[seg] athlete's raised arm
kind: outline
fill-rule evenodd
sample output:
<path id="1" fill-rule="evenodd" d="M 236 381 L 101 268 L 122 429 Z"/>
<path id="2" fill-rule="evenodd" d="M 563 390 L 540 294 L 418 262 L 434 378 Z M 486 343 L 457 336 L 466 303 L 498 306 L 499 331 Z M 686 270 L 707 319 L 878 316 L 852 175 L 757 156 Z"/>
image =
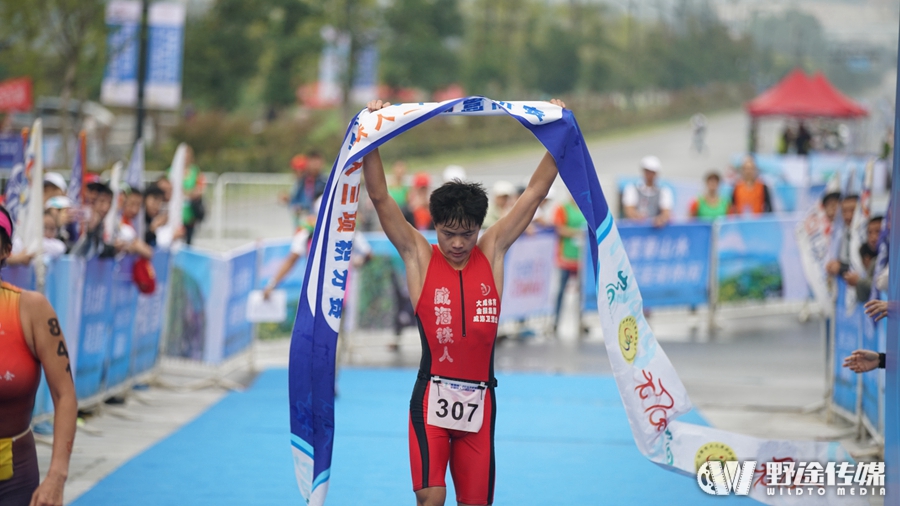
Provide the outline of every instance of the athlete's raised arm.
<path id="1" fill-rule="evenodd" d="M 552 185 L 558 173 L 557 165 L 551 154 L 547 151 L 531 178 L 528 185 L 509 213 L 488 229 L 484 234 L 479 244 L 492 263 L 502 262 L 506 252 L 515 240 L 521 235 L 531 222 L 537 209 L 547 196 Z M 554 99 L 550 102 L 564 108 L 565 104 L 561 100 Z"/>
<path id="2" fill-rule="evenodd" d="M 423 261 L 426 268 L 431 252 L 431 247 L 427 240 L 410 224 L 406 220 L 398 205 L 389 194 L 382 162 L 379 151 L 375 149 L 363 158 L 363 174 L 367 192 L 377 212 L 382 228 L 390 241 L 398 251 L 406 266 L 409 285 L 412 292 L 416 292 L 416 300 L 421 287 L 422 279 L 419 268 Z M 391 104 L 380 100 L 374 100 L 368 103 L 369 112 L 379 110 Z"/>

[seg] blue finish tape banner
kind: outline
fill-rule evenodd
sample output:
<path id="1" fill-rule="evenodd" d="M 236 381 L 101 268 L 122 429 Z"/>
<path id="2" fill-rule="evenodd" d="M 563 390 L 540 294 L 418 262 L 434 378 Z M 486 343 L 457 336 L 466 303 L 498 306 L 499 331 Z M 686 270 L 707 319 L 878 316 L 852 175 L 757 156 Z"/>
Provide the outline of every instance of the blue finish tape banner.
<path id="1" fill-rule="evenodd" d="M 133 266 L 137 257 L 133 255 L 128 255 L 115 262 L 112 275 L 111 292 L 112 333 L 107 352 L 107 366 L 105 376 L 105 387 L 110 388 L 122 383 L 129 377 L 131 362 L 131 351 L 138 296 L 138 291 L 133 280 Z"/>
<path id="2" fill-rule="evenodd" d="M 105 259 L 92 259 L 86 263 L 82 304 L 80 340 L 78 350 L 77 367 L 75 371 L 75 383 L 77 398 L 84 399 L 101 392 L 103 385 L 103 376 L 109 339 L 113 323 L 113 315 L 110 310 L 111 300 L 110 288 L 114 265 L 114 261 Z"/>
<path id="3" fill-rule="evenodd" d="M 686 224 L 674 224 L 661 228 L 646 225 L 630 224 L 619 226 L 618 230 L 633 270 L 645 307 L 684 306 L 707 304 L 709 300 L 710 257 L 712 225 L 708 223 L 690 223 Z M 584 310 L 597 311 L 597 288 L 592 268 L 585 268 L 582 285 Z M 608 300 L 615 297 L 617 287 L 629 281 L 620 279 L 603 287 L 604 297 Z"/>
<path id="4" fill-rule="evenodd" d="M 635 278 L 621 238 L 607 206 L 588 150 L 572 113 L 546 102 L 502 102 L 475 96 L 437 103 L 399 104 L 371 113 L 363 110 L 352 120 L 332 170 L 320 209 L 291 343 L 289 377 L 291 441 L 295 473 L 302 496 L 308 505 L 319 506 L 324 504 L 330 478 L 334 425 L 334 359 L 357 213 L 357 202 L 344 196 L 356 194 L 364 155 L 401 133 L 433 117 L 445 114 L 480 115 L 510 115 L 531 131 L 555 159 L 561 177 L 587 221 L 589 231 L 588 254 L 599 287 Z M 769 441 L 678 421 L 678 417 L 692 409 L 684 387 L 642 314 L 642 297 L 635 282 L 617 285 L 616 297 L 610 301 L 603 297 L 599 312 L 608 355 L 638 450 L 653 463 L 696 479 L 700 463 L 728 454 L 730 460 L 767 462 L 776 459 L 819 462 L 851 460 L 838 443 Z M 755 480 L 749 495 L 769 504 L 783 499 L 767 497 L 761 480 Z M 861 504 L 855 497 L 841 504 Z"/>
<path id="5" fill-rule="evenodd" d="M 156 288 L 152 294 L 139 294 L 135 316 L 132 350 L 132 375 L 136 376 L 149 370 L 154 366 L 158 358 L 162 328 L 165 315 L 165 304 L 168 291 L 171 254 L 166 250 L 156 250 L 152 262 L 156 277 Z"/>

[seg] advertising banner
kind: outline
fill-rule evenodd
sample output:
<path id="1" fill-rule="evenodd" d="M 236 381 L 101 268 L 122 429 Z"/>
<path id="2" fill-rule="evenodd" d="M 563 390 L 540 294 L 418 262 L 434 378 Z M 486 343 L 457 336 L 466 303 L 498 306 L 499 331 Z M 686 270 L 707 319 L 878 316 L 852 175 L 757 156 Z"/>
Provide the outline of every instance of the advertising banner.
<path id="1" fill-rule="evenodd" d="M 225 359 L 247 348 L 251 343 L 253 336 L 253 324 L 246 320 L 246 308 L 249 295 L 254 286 L 257 260 L 257 252 L 255 248 L 232 257 L 227 262 L 229 286 L 227 288 L 227 306 L 225 314 L 226 318 L 224 332 L 225 337 L 221 353 L 221 359 Z"/>
<path id="2" fill-rule="evenodd" d="M 113 314 L 111 310 L 111 283 L 114 265 L 114 261 L 107 259 L 92 259 L 86 263 L 82 305 L 80 340 L 78 347 L 78 360 L 75 376 L 76 395 L 80 400 L 102 392 L 104 368 L 113 324 Z"/>
<path id="3" fill-rule="evenodd" d="M 154 255 L 152 264 L 156 277 L 156 287 L 152 294 L 138 294 L 133 334 L 132 351 L 132 375 L 136 376 L 151 369 L 156 362 L 158 357 L 160 341 L 165 315 L 165 304 L 169 286 L 169 266 L 171 255 L 168 250 L 157 250 Z"/>
<path id="4" fill-rule="evenodd" d="M 749 219 L 726 219 L 720 222 L 717 247 L 718 263 L 719 302 L 729 302 L 772 299 L 801 301 L 808 299 L 809 289 L 805 278 L 795 234 L 799 219 L 795 217 L 782 218 L 768 217 Z"/>
<path id="5" fill-rule="evenodd" d="M 553 279 L 556 272 L 555 255 L 550 252 L 556 252 L 557 242 L 556 234 L 550 231 L 528 235 L 523 235 L 510 247 L 505 258 L 502 309 L 500 313 L 500 322 L 513 321 L 530 317 L 552 314 L 554 310 Z"/>
<path id="6" fill-rule="evenodd" d="M 158 2 L 150 5 L 148 12 L 148 30 L 147 69 L 144 94 L 146 108 L 177 109 L 180 103 L 185 10 L 183 5 L 176 3 Z M 107 4 L 106 15 L 108 29 L 107 52 L 107 63 L 101 88 L 101 100 L 105 105 L 134 108 L 137 104 L 137 84 L 139 69 L 139 43 L 141 16 L 141 2 L 134 0 L 117 0 Z"/>
<path id="7" fill-rule="evenodd" d="M 8 112 L 15 111 L 27 112 L 33 108 L 32 83 L 30 77 L 20 77 L 0 82 L 0 111 Z"/>
<path id="8" fill-rule="evenodd" d="M 651 307 L 702 305 L 709 303 L 709 294 L 710 256 L 712 225 L 708 223 L 685 223 L 658 228 L 647 225 L 623 224 L 618 230 L 633 270 L 635 279 L 631 280 L 622 277 L 604 287 L 607 299 L 613 298 L 618 290 L 623 289 L 630 282 L 636 282 L 642 294 L 644 306 Z M 591 269 L 585 268 L 582 285 L 585 310 L 597 310 L 596 283 Z"/>
<path id="9" fill-rule="evenodd" d="M 860 375 L 842 366 L 844 359 L 861 346 L 862 323 L 863 315 L 862 306 L 858 304 L 852 305 L 852 310 L 848 311 L 846 307 L 847 285 L 843 280 L 838 280 L 837 285 L 837 298 L 834 322 L 835 328 L 834 351 L 834 373 L 833 400 L 834 404 L 846 413 L 856 413 L 857 406 L 858 384 L 861 379 Z"/>
<path id="10" fill-rule="evenodd" d="M 138 295 L 138 291 L 133 280 L 133 266 L 137 257 L 133 255 L 128 255 L 115 262 L 112 273 L 110 309 L 112 317 L 112 333 L 107 352 L 107 364 L 105 378 L 105 388 L 111 388 L 122 383 L 130 376 L 131 356 L 131 350 Z"/>

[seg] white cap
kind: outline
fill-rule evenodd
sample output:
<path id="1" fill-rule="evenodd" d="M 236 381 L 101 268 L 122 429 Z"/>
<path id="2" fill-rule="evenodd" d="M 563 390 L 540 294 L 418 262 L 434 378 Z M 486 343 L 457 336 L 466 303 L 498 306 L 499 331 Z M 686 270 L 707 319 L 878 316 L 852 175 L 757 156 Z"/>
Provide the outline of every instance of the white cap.
<path id="1" fill-rule="evenodd" d="M 49 209 L 53 208 L 57 209 L 72 208 L 72 201 L 66 196 L 55 196 L 45 201 L 45 209 Z"/>
<path id="2" fill-rule="evenodd" d="M 640 168 L 648 170 L 654 172 L 658 172 L 661 168 L 661 163 L 658 157 L 650 155 L 645 157 L 641 159 L 640 164 Z"/>
<path id="3" fill-rule="evenodd" d="M 444 170 L 442 176 L 443 180 L 445 183 L 455 179 L 459 179 L 461 181 L 465 181 L 467 176 L 464 168 L 458 165 L 448 165 Z"/>
<path id="4" fill-rule="evenodd" d="M 515 186 L 511 183 L 505 180 L 501 180 L 496 182 L 493 186 L 493 194 L 496 196 L 511 196 L 516 193 Z"/>
<path id="5" fill-rule="evenodd" d="M 49 172 L 44 174 L 43 182 L 51 184 L 64 191 L 68 190 L 67 189 L 67 185 L 64 177 L 60 174 L 56 172 Z"/>

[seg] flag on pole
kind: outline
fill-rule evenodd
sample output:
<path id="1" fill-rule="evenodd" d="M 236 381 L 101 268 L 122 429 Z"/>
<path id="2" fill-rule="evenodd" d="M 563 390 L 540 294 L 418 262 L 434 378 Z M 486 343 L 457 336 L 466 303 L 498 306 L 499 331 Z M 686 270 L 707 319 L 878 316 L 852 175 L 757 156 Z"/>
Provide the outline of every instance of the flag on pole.
<path id="1" fill-rule="evenodd" d="M 28 136 L 26 128 L 22 135 L 22 142 L 19 146 L 19 148 L 14 154 L 14 162 L 6 188 L 5 193 L 5 205 L 15 226 L 18 227 L 18 223 L 19 212 L 25 199 L 27 198 L 28 189 L 28 181 L 26 175 L 26 157 L 24 145 L 27 141 Z"/>
<path id="2" fill-rule="evenodd" d="M 111 171 L 109 186 L 113 193 L 111 206 L 104 219 L 104 242 L 111 244 L 115 241 L 118 225 L 121 221 L 121 210 L 118 204 L 121 191 L 121 185 L 122 171 L 123 163 L 120 161 L 114 164 Z"/>
<path id="3" fill-rule="evenodd" d="M 82 202 L 84 173 L 86 162 L 85 163 L 86 147 L 86 133 L 82 130 L 79 134 L 78 145 L 71 172 L 67 193 L 68 198 L 72 201 L 73 208 L 80 209 Z"/>
<path id="4" fill-rule="evenodd" d="M 174 239 L 175 234 L 183 225 L 183 216 L 184 194 L 183 190 L 185 166 L 187 150 L 187 145 L 183 143 L 178 146 L 174 156 L 168 177 L 172 188 L 172 196 L 168 204 L 168 222 L 157 230 L 157 244 L 164 247 L 170 246 Z"/>
<path id="5" fill-rule="evenodd" d="M 145 161 L 143 139 L 138 139 L 134 146 L 125 175 L 124 182 L 133 190 L 143 191 L 144 187 L 144 171 Z M 137 234 L 137 237 L 143 240 L 144 236 L 144 208 L 143 204 L 132 226 Z"/>
<path id="6" fill-rule="evenodd" d="M 439 115 L 509 115 L 530 130 L 553 156 L 563 180 L 589 225 L 588 259 L 597 283 L 598 305 L 607 352 L 637 447 L 646 458 L 666 469 L 695 478 L 702 463 L 713 459 L 763 462 L 763 471 L 757 470 L 749 495 L 765 503 L 866 504 L 854 497 L 819 496 L 767 496 L 765 484 L 758 474 L 765 473 L 765 461 L 853 461 L 838 443 L 803 441 L 771 441 L 682 422 L 677 419 L 692 408 L 687 392 L 643 315 L 642 297 L 582 135 L 572 112 L 546 102 L 503 102 L 475 96 L 434 103 L 397 104 L 371 113 L 364 109 L 351 121 L 327 184 L 319 211 L 291 341 L 289 376 L 291 443 L 296 478 L 303 498 L 310 506 L 324 505 L 330 478 L 334 428 L 335 347 L 343 306 L 346 274 L 357 220 L 357 200 L 343 198 L 359 185 L 363 156 L 411 128 Z"/>

